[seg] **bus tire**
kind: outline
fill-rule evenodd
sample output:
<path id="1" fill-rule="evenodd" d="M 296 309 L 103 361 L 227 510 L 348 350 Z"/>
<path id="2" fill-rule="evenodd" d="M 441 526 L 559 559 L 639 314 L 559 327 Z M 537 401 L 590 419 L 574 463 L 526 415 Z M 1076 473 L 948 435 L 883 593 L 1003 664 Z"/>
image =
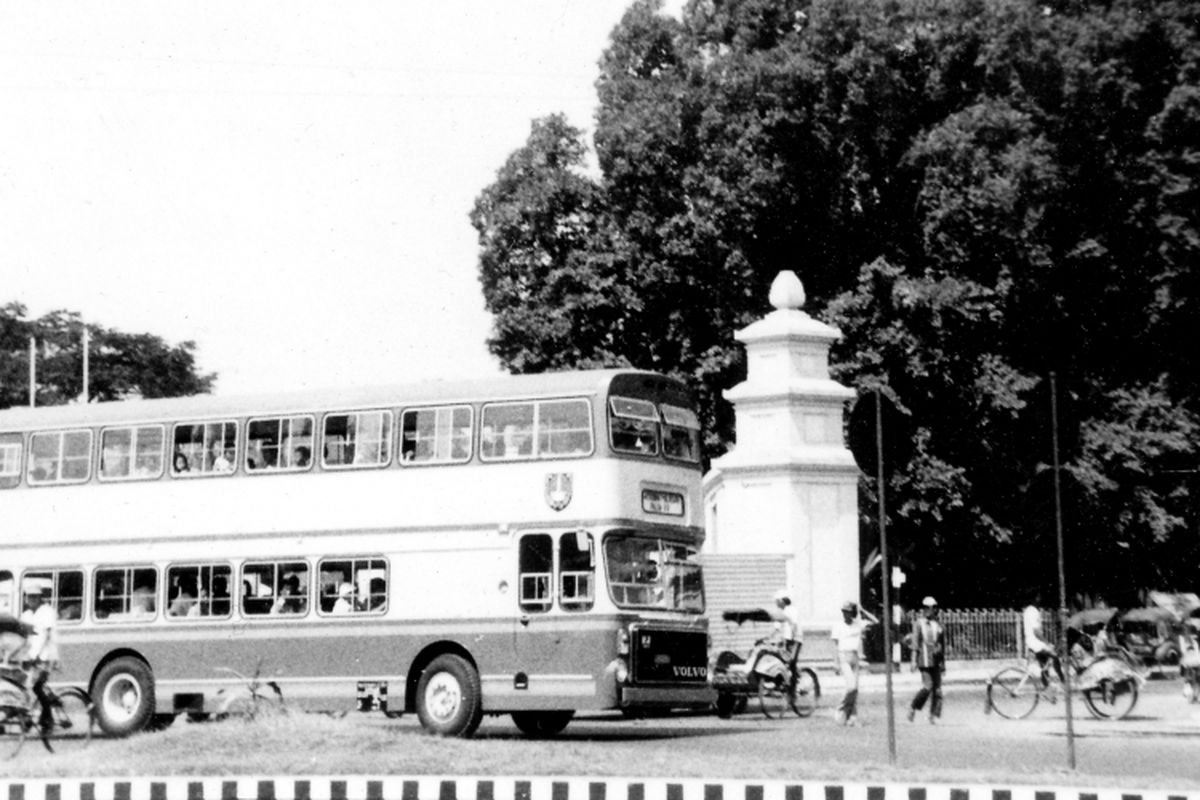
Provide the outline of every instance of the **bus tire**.
<path id="1" fill-rule="evenodd" d="M 106 664 L 97 675 L 94 692 L 95 710 L 99 726 L 110 736 L 123 737 L 145 729 L 154 717 L 155 701 L 155 690 L 153 676 L 149 667 L 140 659 L 129 657 L 120 657 Z"/>
<path id="2" fill-rule="evenodd" d="M 416 706 L 419 719 L 424 729 L 429 733 L 440 736 L 471 737 L 478 727 L 482 718 L 482 701 L 479 675 L 472 665 L 462 657 L 451 654 L 443 654 L 433 659 L 425 668 L 418 683 Z"/>
<path id="3" fill-rule="evenodd" d="M 544 738 L 554 736 L 562 732 L 573 718 L 574 714 L 573 710 L 565 711 L 538 711 L 512 712 L 511 716 L 516 727 L 529 738 Z"/>

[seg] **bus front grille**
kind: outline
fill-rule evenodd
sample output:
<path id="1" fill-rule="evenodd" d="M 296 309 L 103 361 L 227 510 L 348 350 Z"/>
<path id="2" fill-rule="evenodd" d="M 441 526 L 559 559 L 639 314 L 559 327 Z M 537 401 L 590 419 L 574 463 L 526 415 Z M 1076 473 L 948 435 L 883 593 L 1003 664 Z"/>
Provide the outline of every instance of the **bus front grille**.
<path id="1" fill-rule="evenodd" d="M 703 631 L 686 631 L 635 627 L 632 633 L 632 671 L 634 684 L 653 684 L 706 683 L 708 679 L 707 634 Z"/>

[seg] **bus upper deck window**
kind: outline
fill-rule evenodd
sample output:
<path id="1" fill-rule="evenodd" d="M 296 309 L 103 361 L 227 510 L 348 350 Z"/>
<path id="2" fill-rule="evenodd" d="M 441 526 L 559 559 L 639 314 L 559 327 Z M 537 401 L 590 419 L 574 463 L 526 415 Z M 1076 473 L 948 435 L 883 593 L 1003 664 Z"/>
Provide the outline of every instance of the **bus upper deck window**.
<path id="1" fill-rule="evenodd" d="M 19 485 L 21 469 L 21 460 L 23 445 L 21 434 L 0 434 L 0 488 L 11 488 Z"/>
<path id="2" fill-rule="evenodd" d="M 324 418 L 322 466 L 329 468 L 364 468 L 385 466 L 390 460 L 391 414 L 387 410 L 351 413 L 329 414 Z"/>
<path id="3" fill-rule="evenodd" d="M 538 402 L 537 408 L 538 453 L 540 457 L 580 455 L 589 454 L 592 450 L 592 429 L 590 411 L 590 404 L 585 399 Z"/>
<path id="4" fill-rule="evenodd" d="M 164 431 L 161 425 L 105 429 L 101 435 L 99 474 L 101 481 L 150 479 L 160 477 L 163 471 L 163 455 Z"/>
<path id="5" fill-rule="evenodd" d="M 610 400 L 610 438 L 613 449 L 617 451 L 645 455 L 657 455 L 659 450 L 658 433 L 659 414 L 654 404 L 648 401 L 614 396 Z"/>
<path id="6" fill-rule="evenodd" d="M 191 477 L 195 476 L 232 473 L 236 464 L 237 442 L 237 424 L 231 421 L 226 422 L 181 424 L 175 426 L 171 466 L 171 474 L 176 477 Z"/>
<path id="7" fill-rule="evenodd" d="M 689 409 L 665 404 L 660 406 L 664 423 L 663 428 L 663 453 L 669 458 L 695 463 L 700 462 L 699 420 L 696 414 Z"/>
<path id="8" fill-rule="evenodd" d="M 471 452 L 473 409 L 469 406 L 447 407 L 405 410 L 402 415 L 401 434 L 401 462 L 407 464 L 430 464 L 463 462 L 469 460 Z"/>
<path id="9" fill-rule="evenodd" d="M 90 476 L 91 447 L 92 435 L 91 430 L 36 433 L 32 435 L 27 480 L 32 485 L 86 482 Z"/>
<path id="10" fill-rule="evenodd" d="M 251 420 L 247 427 L 245 466 L 248 472 L 304 471 L 310 468 L 312 463 L 314 419 L 310 416 L 297 416 L 293 417 Z"/>
<path id="11" fill-rule="evenodd" d="M 510 460 L 529 459 L 534 457 L 533 443 L 534 439 L 533 433 L 535 408 L 533 403 L 489 404 L 482 409 L 480 456 L 485 460 Z"/>

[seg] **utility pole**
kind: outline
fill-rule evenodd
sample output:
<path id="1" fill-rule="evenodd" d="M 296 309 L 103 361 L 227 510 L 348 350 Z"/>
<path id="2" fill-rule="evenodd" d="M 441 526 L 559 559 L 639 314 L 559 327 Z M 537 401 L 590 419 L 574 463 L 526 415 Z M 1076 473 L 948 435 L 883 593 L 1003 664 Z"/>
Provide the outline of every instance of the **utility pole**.
<path id="1" fill-rule="evenodd" d="M 1055 500 L 1055 519 L 1059 599 L 1059 649 L 1063 661 L 1070 662 L 1066 632 L 1067 616 L 1063 527 L 1059 454 L 1058 419 L 1056 372 L 1050 372 L 1051 429 L 1052 435 L 1054 492 Z M 1068 768 L 1073 771 L 1076 769 L 1076 756 L 1071 695 L 1071 669 L 1069 662 L 1063 672 L 1066 725 L 1067 732 Z"/>
<path id="2" fill-rule="evenodd" d="M 36 406 L 36 338 L 30 335 L 29 342 L 29 405 L 31 408 Z"/>

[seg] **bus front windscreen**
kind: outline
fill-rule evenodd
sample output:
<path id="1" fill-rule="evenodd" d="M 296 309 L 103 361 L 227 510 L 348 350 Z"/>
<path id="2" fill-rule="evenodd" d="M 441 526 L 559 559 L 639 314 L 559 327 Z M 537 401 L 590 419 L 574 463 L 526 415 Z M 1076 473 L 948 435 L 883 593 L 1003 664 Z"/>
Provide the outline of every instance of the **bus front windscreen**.
<path id="1" fill-rule="evenodd" d="M 614 602 L 621 608 L 647 608 L 702 613 L 704 609 L 702 575 L 697 548 L 643 534 L 613 533 L 606 537 L 604 549 L 609 589 Z"/>

